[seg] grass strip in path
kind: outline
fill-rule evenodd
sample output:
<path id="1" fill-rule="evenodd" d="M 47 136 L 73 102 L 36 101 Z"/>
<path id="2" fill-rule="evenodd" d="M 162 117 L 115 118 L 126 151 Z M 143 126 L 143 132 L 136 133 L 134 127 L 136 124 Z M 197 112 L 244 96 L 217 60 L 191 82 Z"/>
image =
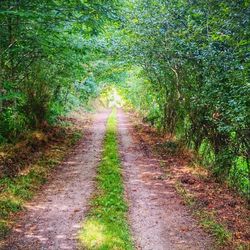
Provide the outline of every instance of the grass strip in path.
<path id="1" fill-rule="evenodd" d="M 128 207 L 124 199 L 124 192 L 120 161 L 119 156 L 117 138 L 117 130 L 116 111 L 114 110 L 111 114 L 108 119 L 105 138 L 104 141 L 104 149 L 101 161 L 98 167 L 97 180 L 97 191 L 91 202 L 92 206 L 90 210 L 89 215 L 84 223 L 83 227 L 79 234 L 80 245 L 85 249 L 112 250 L 112 249 L 121 250 L 125 249 L 127 250 L 134 249 L 126 216 Z"/>

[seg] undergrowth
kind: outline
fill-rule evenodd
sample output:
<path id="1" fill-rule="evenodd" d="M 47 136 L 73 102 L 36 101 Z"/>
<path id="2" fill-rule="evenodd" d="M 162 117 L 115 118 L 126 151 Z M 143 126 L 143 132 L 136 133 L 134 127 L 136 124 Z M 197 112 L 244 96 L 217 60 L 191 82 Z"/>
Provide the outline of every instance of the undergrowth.
<path id="1" fill-rule="evenodd" d="M 114 110 L 108 119 L 106 135 L 104 141 L 104 150 L 102 155 L 102 159 L 98 168 L 97 181 L 97 191 L 92 200 L 92 206 L 87 219 L 84 223 L 83 227 L 79 234 L 80 245 L 85 249 L 97 249 L 99 250 L 124 249 L 128 250 L 133 249 L 133 246 L 126 217 L 128 207 L 124 199 L 124 193 L 118 148 L 116 132 L 116 114 Z"/>
<path id="2" fill-rule="evenodd" d="M 0 179 L 0 240 L 4 238 L 8 233 L 13 223 L 11 218 L 13 214 L 21 210 L 22 210 L 24 203 L 32 198 L 36 190 L 38 190 L 41 185 L 45 183 L 47 179 L 51 172 L 51 169 L 60 163 L 70 148 L 81 138 L 82 134 L 77 130 L 70 130 L 70 132 L 64 134 L 61 140 L 48 147 L 48 148 L 39 158 L 35 163 L 31 162 L 29 166 L 28 162 L 25 170 L 14 177 L 4 177 Z"/>
<path id="3" fill-rule="evenodd" d="M 217 221 L 212 213 L 199 208 L 198 203 L 198 202 L 192 194 L 188 192 L 188 191 L 181 183 L 177 181 L 175 185 L 175 187 L 177 191 L 177 193 L 181 195 L 186 205 L 187 205 L 191 208 L 194 215 L 198 220 L 199 224 L 207 231 L 212 235 L 214 236 L 216 242 L 215 243 L 217 247 L 221 247 L 229 243 L 229 242 L 232 238 L 232 235 L 230 231 L 222 224 L 218 222 Z"/>

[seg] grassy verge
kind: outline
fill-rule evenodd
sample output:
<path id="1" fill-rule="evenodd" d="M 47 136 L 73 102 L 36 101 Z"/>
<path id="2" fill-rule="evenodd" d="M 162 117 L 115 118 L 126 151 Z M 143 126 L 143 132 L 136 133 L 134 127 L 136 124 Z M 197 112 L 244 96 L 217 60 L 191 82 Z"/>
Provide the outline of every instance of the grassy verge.
<path id="1" fill-rule="evenodd" d="M 36 162 L 31 162 L 30 165 L 28 164 L 24 171 L 23 171 L 15 177 L 4 177 L 0 179 L 0 241 L 6 236 L 10 229 L 13 223 L 12 219 L 14 219 L 14 214 L 22 209 L 25 202 L 30 199 L 43 183 L 45 183 L 47 179 L 51 172 L 51 169 L 57 165 L 63 160 L 65 156 L 76 142 L 83 136 L 78 129 L 63 129 L 63 135 L 58 142 L 46 146 L 49 147 L 45 150 Z"/>
<path id="2" fill-rule="evenodd" d="M 181 183 L 177 181 L 175 185 L 175 187 L 177 191 L 177 193 L 181 195 L 186 205 L 190 207 L 194 215 L 198 220 L 199 224 L 207 231 L 212 235 L 213 235 L 216 241 L 216 243 L 215 241 L 216 247 L 220 247 L 224 246 L 229 243 L 232 238 L 232 235 L 230 231 L 222 224 L 216 221 L 214 214 L 210 212 L 206 211 L 201 208 L 200 209 L 197 201 L 193 195 L 187 191 L 187 190 Z"/>
<path id="3" fill-rule="evenodd" d="M 129 227 L 126 219 L 127 205 L 124 199 L 124 192 L 120 164 L 116 132 L 116 114 L 114 110 L 108 119 L 106 135 L 104 141 L 104 149 L 101 162 L 98 168 L 97 181 L 97 192 L 92 201 L 92 206 L 88 217 L 83 226 L 83 228 L 80 232 L 79 236 L 80 244 L 84 249 L 99 249 L 97 250 L 112 249 L 133 249 L 132 241 L 130 236 Z"/>

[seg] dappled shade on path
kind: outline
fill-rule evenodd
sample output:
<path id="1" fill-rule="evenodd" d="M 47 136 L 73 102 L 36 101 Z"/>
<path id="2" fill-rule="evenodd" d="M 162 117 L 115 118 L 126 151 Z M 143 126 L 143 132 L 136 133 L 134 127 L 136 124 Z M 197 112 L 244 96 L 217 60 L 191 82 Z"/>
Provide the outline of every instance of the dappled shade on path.
<path id="1" fill-rule="evenodd" d="M 195 221 L 191 216 L 186 208 L 182 204 L 181 200 L 175 192 L 174 185 L 169 179 L 164 177 L 159 165 L 158 160 L 153 157 L 149 152 L 143 152 L 132 138 L 133 128 L 127 116 L 120 110 L 118 114 L 120 141 L 120 147 L 122 158 L 122 163 L 124 167 L 124 173 L 126 192 L 129 202 L 129 218 L 137 249 L 149 250 L 153 250 L 196 249 L 211 249 L 211 240 L 197 225 Z"/>
<path id="2" fill-rule="evenodd" d="M 104 111 L 101 113 L 97 113 L 93 118 L 93 122 L 89 128 L 85 128 L 83 138 L 67 160 L 60 166 L 57 169 L 52 180 L 48 184 L 44 186 L 42 191 L 38 193 L 34 200 L 27 205 L 27 210 L 20 217 L 12 233 L 8 238 L 5 245 L 2 249 L 20 249 L 31 250 L 44 249 L 48 250 L 65 249 L 77 249 L 77 234 L 86 211 L 89 199 L 94 187 L 94 179 L 96 172 L 96 168 L 100 155 L 103 137 L 105 132 L 105 123 L 109 111 Z"/>

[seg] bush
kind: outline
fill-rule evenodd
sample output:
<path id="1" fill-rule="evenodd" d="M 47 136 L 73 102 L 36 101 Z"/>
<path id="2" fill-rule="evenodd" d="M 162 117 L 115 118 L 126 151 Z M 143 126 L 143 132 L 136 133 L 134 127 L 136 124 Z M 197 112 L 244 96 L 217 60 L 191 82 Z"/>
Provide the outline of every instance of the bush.
<path id="1" fill-rule="evenodd" d="M 3 111 L 0 115 L 0 141 L 7 141 L 5 140 L 11 141 L 15 140 L 18 137 L 25 131 L 27 130 L 28 126 L 28 120 L 26 116 L 24 114 L 13 108 L 7 108 L 7 109 Z"/>

